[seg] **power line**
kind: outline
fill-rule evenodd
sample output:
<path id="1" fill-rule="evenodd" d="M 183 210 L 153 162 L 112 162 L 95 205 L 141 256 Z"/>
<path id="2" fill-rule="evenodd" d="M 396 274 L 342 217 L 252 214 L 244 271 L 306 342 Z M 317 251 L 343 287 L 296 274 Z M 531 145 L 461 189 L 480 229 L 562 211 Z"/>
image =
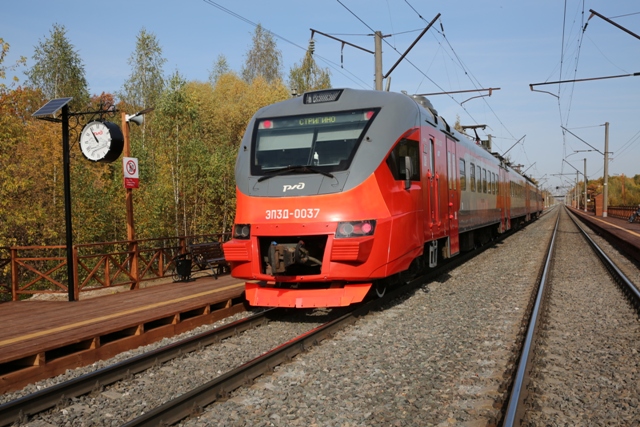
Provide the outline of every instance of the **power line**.
<path id="1" fill-rule="evenodd" d="M 313 55 L 322 61 L 354 83 L 363 88 L 367 87 L 367 84 L 361 79 L 351 72 L 340 67 L 333 62 L 317 54 Z M 211 0 L 202 0 L 206 3 L 240 20 L 254 27 L 260 25 L 231 10 Z M 298 48 L 306 53 L 307 48 L 299 45 L 276 33 L 264 27 L 263 27 L 265 31 L 291 45 Z M 345 72 L 350 74 L 346 75 Z M 353 78 L 348 76 L 351 75 Z"/>

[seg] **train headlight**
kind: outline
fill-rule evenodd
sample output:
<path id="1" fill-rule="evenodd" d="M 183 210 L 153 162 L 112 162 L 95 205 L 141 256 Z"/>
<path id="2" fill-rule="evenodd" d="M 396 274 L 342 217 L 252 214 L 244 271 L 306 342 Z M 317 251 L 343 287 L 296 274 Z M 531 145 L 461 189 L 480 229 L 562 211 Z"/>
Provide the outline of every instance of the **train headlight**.
<path id="1" fill-rule="evenodd" d="M 335 235 L 336 238 L 340 238 L 359 237 L 373 235 L 375 230 L 376 220 L 366 220 L 364 221 L 358 221 L 342 222 L 338 223 L 338 226 Z"/>
<path id="2" fill-rule="evenodd" d="M 233 238 L 240 239 L 249 239 L 250 237 L 250 225 L 248 224 L 236 224 L 235 226 L 234 224 Z"/>

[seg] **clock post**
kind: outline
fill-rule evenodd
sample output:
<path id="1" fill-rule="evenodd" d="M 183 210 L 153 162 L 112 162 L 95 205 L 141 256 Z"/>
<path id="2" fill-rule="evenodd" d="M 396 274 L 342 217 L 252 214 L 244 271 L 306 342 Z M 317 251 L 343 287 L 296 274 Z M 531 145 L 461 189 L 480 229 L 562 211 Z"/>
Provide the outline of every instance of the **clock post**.
<path id="1" fill-rule="evenodd" d="M 80 124 L 79 116 L 91 116 L 100 118 L 86 124 L 80 133 L 79 144 L 83 155 L 89 160 L 96 162 L 112 162 L 120 156 L 123 146 L 123 137 L 120 128 L 116 125 L 102 119 L 104 115 L 115 114 L 116 109 L 112 106 L 103 110 L 102 105 L 99 111 L 76 112 L 70 112 L 68 104 L 74 97 L 66 97 L 51 100 L 31 115 L 38 119 L 62 124 L 63 172 L 66 248 L 67 283 L 68 301 L 74 301 L 78 299 L 77 266 L 77 260 L 74 256 L 71 205 L 70 164 L 70 131 L 77 132 L 77 128 Z M 55 116 L 62 109 L 61 117 Z M 72 124 L 70 119 L 75 119 Z"/>
<path id="2" fill-rule="evenodd" d="M 134 282 L 130 289 L 139 288 L 138 265 L 138 246 L 135 236 L 133 199 L 132 188 L 127 183 L 126 172 L 125 174 L 125 189 L 126 193 L 125 198 L 126 207 L 127 239 L 129 242 L 129 252 L 134 254 L 131 264 L 131 272 Z M 131 156 L 130 135 L 130 128 L 129 123 L 133 122 L 139 125 L 143 123 L 145 114 L 153 110 L 153 107 L 142 110 L 132 115 L 121 112 L 121 123 L 123 134 L 124 145 L 123 150 L 123 157 L 127 158 Z"/>
<path id="3" fill-rule="evenodd" d="M 63 169 L 64 201 L 65 215 L 67 283 L 68 301 L 76 301 L 76 273 L 74 269 L 72 222 L 71 207 L 70 170 L 70 164 L 69 121 L 70 114 L 68 104 L 73 98 L 67 97 L 65 98 L 58 98 L 50 101 L 35 112 L 32 116 L 38 119 L 54 122 L 60 122 L 62 126 Z M 56 114 L 62 109 L 61 117 L 57 119 Z"/>
<path id="4" fill-rule="evenodd" d="M 131 287 L 132 289 L 138 287 L 138 264 L 137 243 L 135 240 L 135 234 L 133 210 L 133 199 L 132 188 L 125 186 L 126 219 L 127 237 L 129 248 L 129 252 L 134 254 L 132 258 L 131 267 L 131 272 L 134 282 Z M 122 127 L 124 139 L 123 157 L 130 157 L 131 153 L 130 144 L 130 134 L 129 123 L 126 112 L 121 112 Z"/>

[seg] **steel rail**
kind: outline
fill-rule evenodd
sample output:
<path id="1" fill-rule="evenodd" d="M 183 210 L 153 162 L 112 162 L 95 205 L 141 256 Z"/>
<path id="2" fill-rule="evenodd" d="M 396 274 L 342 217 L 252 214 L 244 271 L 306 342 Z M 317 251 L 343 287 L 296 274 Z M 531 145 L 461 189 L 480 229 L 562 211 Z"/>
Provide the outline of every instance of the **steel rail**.
<path id="1" fill-rule="evenodd" d="M 220 399 L 224 399 L 233 391 L 252 382 L 256 378 L 269 372 L 277 366 L 290 360 L 297 355 L 307 350 L 348 325 L 355 323 L 358 317 L 371 310 L 373 306 L 378 306 L 379 302 L 387 299 L 386 297 L 379 300 L 371 301 L 340 317 L 317 327 L 234 369 L 178 397 L 163 404 L 123 425 L 122 427 L 172 425 L 185 418 L 201 413 L 204 407 Z"/>
<path id="2" fill-rule="evenodd" d="M 559 220 L 559 214 L 546 259 L 543 274 L 540 282 L 535 304 L 530 321 L 523 347 L 507 409 L 502 427 L 520 426 L 526 409 L 524 402 L 528 395 L 527 389 L 531 367 L 531 362 L 536 345 L 536 340 L 542 306 L 545 302 L 545 297 L 548 287 L 546 283 L 548 279 L 548 271 L 552 262 L 553 248 Z M 613 279 L 620 287 L 637 309 L 640 310 L 640 293 L 637 288 L 604 252 L 580 225 L 574 216 L 565 208 L 569 217 L 580 231 Z"/>
<path id="3" fill-rule="evenodd" d="M 30 416 L 56 406 L 68 399 L 90 393 L 103 387 L 187 353 L 192 352 L 247 330 L 266 324 L 269 320 L 269 316 L 279 315 L 282 310 L 267 310 L 251 316 L 154 350 L 101 369 L 64 382 L 12 401 L 0 405 L 0 426 L 5 426 L 17 422 L 23 422 Z"/>
<path id="4" fill-rule="evenodd" d="M 56 406 L 71 398 L 87 394 L 149 368 L 160 364 L 186 353 L 191 352 L 239 333 L 266 323 L 269 316 L 276 316 L 285 311 L 280 309 L 271 309 L 215 329 L 135 357 L 42 390 L 7 403 L 0 405 L 0 426 L 26 421 L 28 417 Z M 357 318 L 403 295 L 430 280 L 462 264 L 492 246 L 492 243 L 469 253 L 458 256 L 429 273 L 412 280 L 408 283 L 389 292 L 382 298 L 371 301 L 327 324 L 327 332 L 322 335 L 321 326 L 298 338 L 303 339 L 301 350 L 283 350 L 297 346 L 293 340 L 275 349 L 284 355 L 283 361 L 289 360 L 295 355 L 340 329 L 340 322 L 345 326 L 354 322 Z M 232 390 L 224 389 L 223 395 L 244 384 L 262 373 L 247 376 Z M 499 240 L 508 237 L 518 230 L 514 229 L 500 236 Z M 236 370 L 245 369 L 257 360 L 254 359 Z M 137 420 L 133 420 L 126 425 L 154 425 L 152 424 L 136 424 Z M 218 378 L 233 377 L 232 371 Z M 270 370 L 281 362 L 268 364 Z M 193 414 L 193 405 L 189 412 L 186 416 Z M 211 383 L 219 380 L 215 378 Z M 197 394 L 195 390 L 190 394 Z M 153 414 L 154 410 L 146 415 Z"/>
<path id="5" fill-rule="evenodd" d="M 547 251 L 539 282 L 535 303 L 532 310 L 523 346 L 507 408 L 502 426 L 504 427 L 519 426 L 525 407 L 523 403 L 527 396 L 527 386 L 529 382 L 529 373 L 539 329 L 541 315 L 546 298 L 548 288 L 547 283 L 555 249 L 555 241 L 557 234 L 560 216 L 560 212 L 558 212 L 554 229 Z"/>
<path id="6" fill-rule="evenodd" d="M 386 294 L 383 298 L 374 299 L 357 306 L 353 310 L 302 335 L 256 358 L 251 361 L 208 382 L 126 423 L 122 427 L 163 426 L 172 425 L 188 417 L 197 415 L 202 412 L 204 407 L 218 400 L 228 397 L 231 392 L 243 386 L 250 384 L 258 377 L 270 372 L 277 366 L 291 360 L 297 355 L 307 350 L 343 328 L 356 322 L 358 318 L 398 298 L 402 298 L 414 289 L 462 264 L 495 244 L 495 241 L 471 252 L 456 257 L 440 267 L 416 278 Z M 515 229 L 501 235 L 497 240 L 503 240 L 519 230 Z"/>
<path id="7" fill-rule="evenodd" d="M 600 259 L 607 270 L 616 283 L 621 287 L 622 291 L 626 294 L 630 301 L 636 308 L 640 310 L 640 293 L 638 289 L 634 284 L 617 266 L 611 258 L 607 256 L 603 250 L 599 246 L 588 234 L 582 227 L 572 213 L 569 212 L 569 216 L 592 248 Z"/>

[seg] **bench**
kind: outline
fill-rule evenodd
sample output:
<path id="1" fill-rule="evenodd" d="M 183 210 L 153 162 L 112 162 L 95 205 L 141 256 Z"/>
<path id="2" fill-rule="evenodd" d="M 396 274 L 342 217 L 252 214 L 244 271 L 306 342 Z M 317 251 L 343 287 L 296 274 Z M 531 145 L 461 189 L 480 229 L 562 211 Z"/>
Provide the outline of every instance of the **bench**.
<path id="1" fill-rule="evenodd" d="M 222 243 L 218 242 L 205 242 L 207 243 L 192 244 L 188 247 L 192 262 L 192 268 L 197 266 L 199 270 L 203 270 L 211 268 L 214 277 L 217 281 L 218 275 L 224 273 L 229 267 L 225 259 L 222 247 Z"/>

